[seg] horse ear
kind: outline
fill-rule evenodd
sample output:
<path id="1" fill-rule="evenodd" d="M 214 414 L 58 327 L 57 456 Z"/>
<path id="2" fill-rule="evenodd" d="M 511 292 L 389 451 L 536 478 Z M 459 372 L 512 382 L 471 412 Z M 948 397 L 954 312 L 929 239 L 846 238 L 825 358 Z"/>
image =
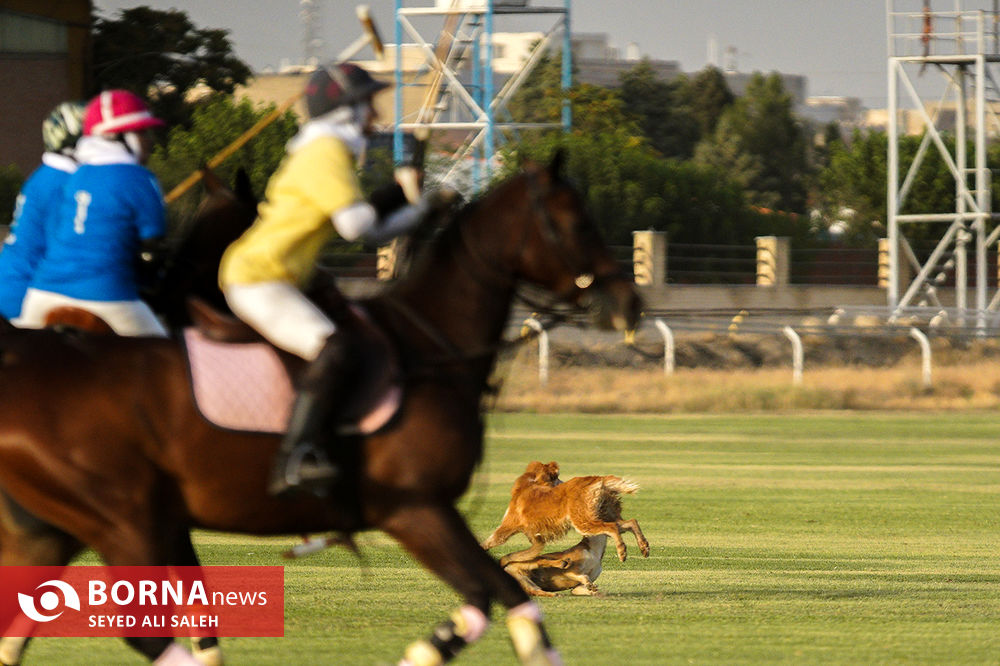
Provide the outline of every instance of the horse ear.
<path id="1" fill-rule="evenodd" d="M 240 167 L 236 173 L 233 190 L 238 200 L 254 204 L 257 202 L 256 198 L 253 191 L 249 175 L 244 167 Z"/>
<path id="2" fill-rule="evenodd" d="M 200 168 L 203 183 L 206 190 L 209 194 L 211 194 L 223 189 L 228 189 L 226 185 L 221 181 L 215 172 L 206 165 L 203 164 Z"/>

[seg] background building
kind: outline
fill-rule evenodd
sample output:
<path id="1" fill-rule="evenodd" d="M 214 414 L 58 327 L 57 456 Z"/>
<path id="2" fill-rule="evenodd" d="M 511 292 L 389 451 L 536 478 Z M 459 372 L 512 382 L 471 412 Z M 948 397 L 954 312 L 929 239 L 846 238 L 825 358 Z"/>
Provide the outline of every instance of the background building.
<path id="1" fill-rule="evenodd" d="M 38 166 L 43 149 L 41 135 L 41 122 L 51 109 L 60 102 L 72 99 L 82 99 L 89 87 L 91 0 L 1 0 L 0 5 L 0 100 L 0 165 L 16 164 L 26 175 Z"/>

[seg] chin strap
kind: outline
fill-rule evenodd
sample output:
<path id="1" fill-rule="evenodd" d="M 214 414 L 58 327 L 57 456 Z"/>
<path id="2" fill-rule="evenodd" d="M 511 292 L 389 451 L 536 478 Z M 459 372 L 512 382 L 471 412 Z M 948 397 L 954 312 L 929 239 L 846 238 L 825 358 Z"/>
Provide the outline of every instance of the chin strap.
<path id="1" fill-rule="evenodd" d="M 144 153 L 140 137 L 136 132 L 129 131 L 119 135 L 121 141 L 129 152 L 138 162 L 142 163 Z"/>

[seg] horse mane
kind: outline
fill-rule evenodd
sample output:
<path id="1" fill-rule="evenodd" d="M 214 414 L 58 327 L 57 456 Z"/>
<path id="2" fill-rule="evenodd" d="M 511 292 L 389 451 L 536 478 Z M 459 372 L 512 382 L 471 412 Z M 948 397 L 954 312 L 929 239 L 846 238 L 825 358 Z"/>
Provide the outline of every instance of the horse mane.
<path id="1" fill-rule="evenodd" d="M 420 243 L 422 234 L 418 232 L 413 238 L 420 244 L 420 248 L 412 263 L 408 276 L 418 272 L 425 264 L 443 252 L 450 252 L 453 248 L 462 243 L 461 236 L 463 228 L 471 218 L 475 217 L 497 197 L 520 181 L 546 171 L 544 167 L 535 163 L 530 163 L 524 169 L 492 185 L 454 211 L 444 213 L 447 217 L 428 242 Z M 405 278 L 397 282 L 395 286 L 399 286 L 409 281 Z M 559 180 L 555 176 L 552 180 Z"/>

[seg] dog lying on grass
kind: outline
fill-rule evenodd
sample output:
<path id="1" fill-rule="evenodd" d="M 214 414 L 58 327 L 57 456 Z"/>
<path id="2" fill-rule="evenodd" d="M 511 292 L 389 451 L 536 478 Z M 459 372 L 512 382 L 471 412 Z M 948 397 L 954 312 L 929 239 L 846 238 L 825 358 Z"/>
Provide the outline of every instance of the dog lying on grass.
<path id="1" fill-rule="evenodd" d="M 621 532 L 633 532 L 642 555 L 649 557 L 649 546 L 636 520 L 621 520 L 620 495 L 633 493 L 639 488 L 636 484 L 615 476 L 591 476 L 575 477 L 565 482 L 559 479 L 559 465 L 555 462 L 543 463 L 533 460 L 513 485 L 510 502 L 499 526 L 481 545 L 488 550 L 503 543 L 519 532 L 524 533 L 532 545 L 527 549 L 501 557 L 500 564 L 505 567 L 513 562 L 526 562 L 538 557 L 546 544 L 564 536 L 571 526 L 584 536 L 604 535 L 614 540 L 619 560 L 626 561 L 627 551 Z"/>
<path id="2" fill-rule="evenodd" d="M 588 596 L 602 596 L 594 582 L 602 571 L 602 562 L 608 538 L 606 535 L 585 536 L 577 545 L 562 551 L 542 554 L 530 560 L 522 562 L 510 562 L 503 568 L 515 578 L 530 595 L 539 596 L 556 596 L 557 592 L 568 590 L 574 595 Z"/>

